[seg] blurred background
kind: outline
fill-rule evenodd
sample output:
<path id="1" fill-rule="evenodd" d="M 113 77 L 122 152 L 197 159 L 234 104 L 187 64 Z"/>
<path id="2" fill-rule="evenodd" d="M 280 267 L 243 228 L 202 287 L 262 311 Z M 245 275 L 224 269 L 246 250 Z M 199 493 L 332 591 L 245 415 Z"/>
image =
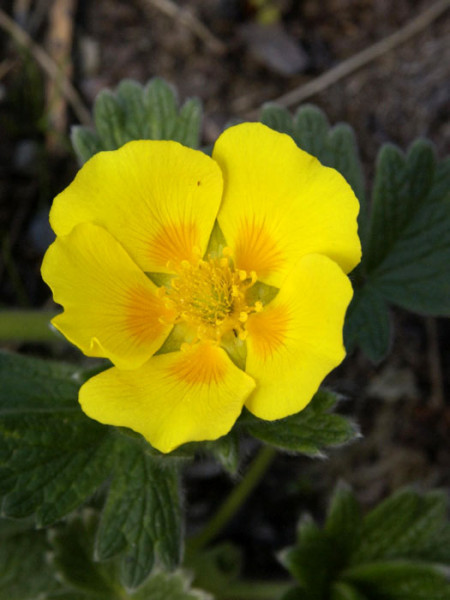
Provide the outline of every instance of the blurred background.
<path id="1" fill-rule="evenodd" d="M 227 123 L 234 119 L 257 119 L 259 106 L 272 100 L 295 111 L 301 102 L 312 102 L 324 110 L 332 124 L 344 120 L 355 129 L 368 186 L 372 178 L 377 152 L 383 143 L 392 142 L 404 149 L 419 136 L 429 137 L 442 159 L 450 146 L 450 19 L 449 2 L 422 0 L 190 0 L 175 2 L 171 0 L 2 0 L 0 10 L 0 308 L 53 309 L 48 289 L 40 279 L 40 262 L 52 236 L 47 220 L 51 199 L 71 181 L 78 167 L 68 139 L 71 124 L 89 124 L 94 97 L 104 88 L 113 88 L 125 77 L 144 83 L 156 75 L 175 85 L 181 100 L 194 96 L 201 98 L 205 113 L 201 142 L 211 145 Z M 333 452 L 327 461 L 279 456 L 255 498 L 234 521 L 225 535 L 246 548 L 246 568 L 251 575 L 266 570 L 273 551 L 293 541 L 295 520 L 303 509 L 321 517 L 335 483 L 340 477 L 353 485 L 360 499 L 369 507 L 403 484 L 413 483 L 425 488 L 450 486 L 450 411 L 445 399 L 450 389 L 448 344 L 450 328 L 447 320 L 426 318 L 395 310 L 395 336 L 390 357 L 377 366 L 356 352 L 330 377 L 329 384 L 346 397 L 340 408 L 358 420 L 365 438 L 360 443 Z M 192 528 L 202 522 L 233 484 L 216 464 L 201 460 L 187 473 L 187 505 Z M 9 350 L 80 361 L 80 355 L 62 342 L 50 345 L 14 342 L 5 345 Z"/>

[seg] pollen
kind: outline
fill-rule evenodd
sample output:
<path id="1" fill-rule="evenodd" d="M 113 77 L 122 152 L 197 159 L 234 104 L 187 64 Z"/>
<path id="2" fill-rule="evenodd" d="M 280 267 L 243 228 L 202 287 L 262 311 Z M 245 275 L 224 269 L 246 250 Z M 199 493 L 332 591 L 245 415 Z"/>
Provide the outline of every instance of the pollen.
<path id="1" fill-rule="evenodd" d="M 177 315 L 176 322 L 184 321 L 195 328 L 198 341 L 207 339 L 219 341 L 224 334 L 233 331 L 236 337 L 244 340 L 246 336 L 246 325 L 249 314 L 260 311 L 262 307 L 260 301 L 253 305 L 248 304 L 246 298 L 248 289 L 256 282 L 256 276 L 254 272 L 248 273 L 241 269 L 235 269 L 229 250 L 225 248 L 222 256 L 218 258 L 198 259 L 192 262 L 182 261 L 176 268 L 176 275 L 172 280 L 170 286 L 163 289 L 166 306 L 172 310 Z"/>

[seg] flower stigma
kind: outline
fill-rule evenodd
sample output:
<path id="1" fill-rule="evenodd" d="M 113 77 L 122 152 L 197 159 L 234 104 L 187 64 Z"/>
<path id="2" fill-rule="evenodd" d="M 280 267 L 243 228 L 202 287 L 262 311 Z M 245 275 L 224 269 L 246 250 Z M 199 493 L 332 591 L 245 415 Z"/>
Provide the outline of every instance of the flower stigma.
<path id="1" fill-rule="evenodd" d="M 229 248 L 225 247 L 220 258 L 209 256 L 207 260 L 198 258 L 191 262 L 186 260 L 182 261 L 177 265 L 169 264 L 176 273 L 169 286 L 160 288 L 167 308 L 175 314 L 175 323 L 185 322 L 196 330 L 196 341 L 203 340 L 220 341 L 223 335 L 232 331 L 237 338 L 244 340 L 247 336 L 246 324 L 249 314 L 262 311 L 263 305 L 259 300 L 250 306 L 247 301 L 247 292 L 255 283 L 257 279 L 255 271 L 248 272 L 234 267 Z"/>

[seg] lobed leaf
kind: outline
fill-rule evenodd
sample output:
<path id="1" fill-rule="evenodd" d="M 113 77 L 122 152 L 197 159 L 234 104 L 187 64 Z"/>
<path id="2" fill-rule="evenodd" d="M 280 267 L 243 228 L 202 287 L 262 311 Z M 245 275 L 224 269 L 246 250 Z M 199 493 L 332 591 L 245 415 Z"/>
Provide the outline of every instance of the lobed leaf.
<path id="1" fill-rule="evenodd" d="M 374 186 L 373 205 L 368 251 L 365 259 L 367 275 L 371 283 L 386 300 L 412 311 L 437 315 L 450 315 L 450 195 L 450 159 L 438 164 L 434 155 L 433 148 L 427 141 L 418 140 L 411 148 L 406 157 L 393 146 L 385 146 L 380 153 Z"/>
<path id="2" fill-rule="evenodd" d="M 0 600 L 34 600 L 38 597 L 55 592 L 61 587 L 56 580 L 52 571 L 46 559 L 46 555 L 49 550 L 45 532 L 31 529 L 28 523 L 22 524 L 2 519 L 0 523 Z"/>
<path id="3" fill-rule="evenodd" d="M 396 562 L 379 562 L 356 567 L 345 572 L 342 577 L 357 585 L 362 592 L 367 594 L 369 598 L 397 600 L 450 600 L 450 585 L 445 575 L 433 566 L 422 564 L 415 561 L 398 561 Z"/>
<path id="4" fill-rule="evenodd" d="M 59 578 L 65 587 L 64 594 L 57 597 L 63 599 L 78 598 L 82 600 L 100 599 L 113 600 L 210 600 L 209 595 L 198 590 L 192 590 L 190 578 L 180 571 L 168 574 L 159 571 L 152 574 L 138 590 L 132 591 L 125 590 L 119 580 L 117 561 L 113 560 L 101 563 L 93 562 L 93 558 L 95 539 L 95 532 L 97 528 L 97 515 L 93 511 L 85 510 L 81 514 L 72 518 L 63 526 L 54 531 L 51 536 L 52 554 L 52 564 L 57 570 Z"/>
<path id="5" fill-rule="evenodd" d="M 392 326 L 390 312 L 388 305 L 376 288 L 367 283 L 360 287 L 355 289 L 354 295 L 347 312 L 344 328 L 345 347 L 349 353 L 358 345 L 374 363 L 378 363 L 388 354 L 392 339 Z"/>
<path id="6" fill-rule="evenodd" d="M 446 519 L 447 499 L 444 493 L 437 491 L 431 492 L 422 497 L 411 489 L 405 489 L 396 493 L 379 505 L 365 518 L 359 547 L 355 551 L 351 560 L 351 564 L 358 564 L 375 560 L 399 558 L 430 558 L 429 554 L 423 553 L 423 549 L 430 545 L 432 539 L 438 540 L 443 525 Z"/>
<path id="7" fill-rule="evenodd" d="M 247 412 L 238 420 L 238 425 L 243 426 L 250 435 L 264 442 L 286 451 L 296 452 L 313 456 L 321 456 L 324 447 L 341 445 L 355 439 L 359 434 L 357 426 L 354 422 L 343 416 L 330 412 L 336 405 L 339 398 L 330 391 L 320 390 L 316 394 L 307 407 L 300 412 L 287 418 L 276 421 L 265 421 L 257 419 Z"/>
<path id="8" fill-rule="evenodd" d="M 99 560 L 104 560 L 124 551 L 121 566 L 121 579 L 125 587 L 132 589 L 140 585 L 153 568 L 157 557 L 162 567 L 173 569 L 178 563 L 181 557 L 182 545 L 182 529 L 179 497 L 178 468 L 174 465 L 145 453 L 140 445 L 123 444 L 116 459 L 120 462 L 120 468 L 115 471 L 104 510 L 101 519 L 96 544 L 96 555 Z"/>
<path id="9" fill-rule="evenodd" d="M 108 479 L 112 479 L 99 531 L 98 548 L 102 558 L 121 552 L 125 553 L 122 570 L 125 584 L 131 588 L 142 582 L 156 563 L 170 569 L 178 563 L 181 550 L 181 523 L 178 481 L 178 461 L 170 457 L 162 457 L 137 435 L 126 435 L 114 428 L 104 426 L 84 416 L 77 402 L 78 389 L 85 376 L 76 368 L 45 361 L 0 353 L 0 378 L 4 383 L 0 392 L 0 491 L 3 515 L 17 518 L 34 514 L 38 526 L 46 526 L 60 519 L 85 502 Z"/>
<path id="10" fill-rule="evenodd" d="M 105 89 L 98 96 L 94 105 L 95 132 L 83 126 L 74 127 L 71 134 L 72 145 L 80 163 L 83 163 L 100 150 L 113 150 L 132 140 L 145 139 L 177 141 L 189 147 L 197 148 L 199 143 L 202 113 L 201 102 L 197 99 L 188 99 L 179 109 L 177 95 L 173 88 L 161 78 L 154 78 L 145 87 L 130 79 L 123 80 L 114 92 Z"/>
<path id="11" fill-rule="evenodd" d="M 81 414 L 81 411 L 76 400 L 79 388 L 83 375 L 79 367 L 52 361 L 45 361 L 6 352 L 0 350 L 0 417 L 9 415 L 16 416 L 23 414 L 63 412 Z"/>
<path id="12" fill-rule="evenodd" d="M 87 499 L 108 478 L 113 465 L 114 437 L 111 429 L 103 426 L 80 415 L 69 419 L 59 415 L 31 415 L 5 416 L 0 420 L 0 436 L 3 450 L 0 459 L 0 494 L 4 496 L 2 504 L 2 512 L 5 516 L 19 518 L 35 514 L 37 525 L 46 526 L 54 522 L 73 510 Z"/>
<path id="13" fill-rule="evenodd" d="M 320 529 L 308 516 L 300 521 L 297 544 L 281 553 L 281 561 L 295 578 L 299 587 L 292 589 L 292 595 L 284 598 L 313 598 L 317 600 L 402 600 L 447 600 L 450 596 L 450 583 L 448 579 L 449 550 L 448 537 L 450 530 L 446 512 L 447 504 L 446 494 L 435 490 L 423 496 L 409 489 L 398 492 L 383 502 L 365 517 L 361 517 L 360 508 L 349 488 L 339 485 L 335 492 L 324 527 Z M 441 551 L 441 539 L 447 550 Z M 433 546 L 437 549 L 433 555 Z"/>

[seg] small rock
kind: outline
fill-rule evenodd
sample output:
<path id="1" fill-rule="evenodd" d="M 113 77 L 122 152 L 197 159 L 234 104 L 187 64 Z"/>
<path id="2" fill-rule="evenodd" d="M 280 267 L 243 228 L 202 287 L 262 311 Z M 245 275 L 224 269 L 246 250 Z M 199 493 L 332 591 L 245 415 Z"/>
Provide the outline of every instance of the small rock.
<path id="1" fill-rule="evenodd" d="M 290 76 L 302 72 L 308 67 L 309 61 L 308 56 L 297 41 L 293 37 L 289 35 L 281 25 L 277 24 L 263 25 L 256 23 L 248 23 L 240 27 L 240 35 L 246 44 L 249 52 L 254 59 L 279 75 Z"/>

